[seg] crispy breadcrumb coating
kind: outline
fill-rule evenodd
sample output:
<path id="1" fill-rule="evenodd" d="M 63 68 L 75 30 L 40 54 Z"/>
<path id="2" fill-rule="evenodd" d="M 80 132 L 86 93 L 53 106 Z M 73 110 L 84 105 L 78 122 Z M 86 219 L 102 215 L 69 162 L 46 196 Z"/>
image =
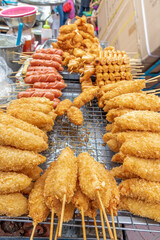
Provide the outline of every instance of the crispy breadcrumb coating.
<path id="1" fill-rule="evenodd" d="M 34 166 L 36 167 L 26 167 L 19 171 L 17 172 L 22 173 L 26 175 L 34 181 L 38 179 L 40 176 L 40 174 L 44 171 L 38 166 Z"/>
<path id="2" fill-rule="evenodd" d="M 41 97 L 35 97 L 37 98 L 33 97 L 29 97 L 31 98 L 22 98 L 11 101 L 11 103 L 17 104 L 21 103 L 19 104 L 23 103 L 32 104 L 42 103 L 40 104 L 45 104 L 49 105 L 53 107 L 53 102 L 48 99 L 49 98 Z"/>
<path id="3" fill-rule="evenodd" d="M 79 108 L 72 106 L 67 110 L 67 116 L 70 122 L 72 122 L 74 124 L 79 126 L 83 124 L 83 114 Z"/>
<path id="4" fill-rule="evenodd" d="M 59 116 L 60 116 L 64 115 L 67 111 L 72 105 L 72 102 L 68 99 L 64 99 L 66 100 L 61 101 L 58 105 L 55 111 L 55 113 Z"/>
<path id="5" fill-rule="evenodd" d="M 109 172 L 113 175 L 113 177 L 120 179 L 124 179 L 137 178 L 138 176 L 132 173 L 125 169 L 123 165 L 120 165 L 122 166 L 111 168 L 113 169 Z"/>
<path id="6" fill-rule="evenodd" d="M 127 155 L 125 155 L 121 152 L 116 153 L 112 158 L 111 161 L 114 162 L 123 163 L 124 159 L 126 156 Z"/>
<path id="7" fill-rule="evenodd" d="M 83 211 L 86 212 L 88 210 L 89 206 L 89 198 L 84 194 L 82 192 L 80 188 L 79 183 L 77 183 L 76 189 L 76 193 L 75 191 L 74 195 L 72 199 L 72 202 L 79 211 L 81 212 L 81 208 L 83 208 Z"/>
<path id="8" fill-rule="evenodd" d="M 122 116 L 122 115 L 131 111 L 134 111 L 131 109 L 111 109 L 111 111 L 110 109 L 106 115 L 106 120 L 110 122 L 114 122 L 115 120 L 115 118 Z"/>

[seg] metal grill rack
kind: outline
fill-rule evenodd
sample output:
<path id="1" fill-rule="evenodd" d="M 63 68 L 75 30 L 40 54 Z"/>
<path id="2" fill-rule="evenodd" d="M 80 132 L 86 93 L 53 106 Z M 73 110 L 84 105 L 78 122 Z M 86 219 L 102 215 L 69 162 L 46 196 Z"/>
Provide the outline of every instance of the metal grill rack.
<path id="1" fill-rule="evenodd" d="M 43 153 L 47 158 L 47 162 L 40 166 L 45 170 L 49 166 L 50 162 L 56 160 L 60 153 L 62 149 L 68 146 L 75 151 L 76 156 L 80 153 L 86 151 L 98 161 L 104 164 L 108 170 L 117 165 L 118 164 L 110 162 L 113 155 L 113 153 L 104 142 L 102 138 L 105 132 L 106 121 L 105 114 L 98 106 L 97 100 L 95 98 L 92 102 L 82 107 L 83 114 L 84 118 L 84 123 L 82 127 L 78 127 L 69 122 L 66 116 L 56 118 L 55 124 L 52 131 L 48 134 L 49 140 L 49 149 Z M 143 239 L 147 240 L 152 239 L 160 239 L 160 237 L 156 238 L 160 232 L 160 224 L 148 219 L 134 216 L 128 212 L 124 211 L 119 211 L 118 216 L 119 217 L 115 217 L 116 228 L 118 233 L 119 239 L 129 239 L 130 232 L 134 232 L 134 238 L 130 239 Z M 83 238 L 82 234 L 81 217 L 75 214 L 74 218 L 68 223 L 63 223 L 63 233 L 62 238 L 79 239 Z M 63 94 L 61 100 L 68 98 L 72 101 L 76 97 L 80 94 L 81 90 L 79 81 L 75 79 L 71 79 L 69 80 L 65 80 L 67 87 L 63 90 Z M 87 236 L 87 238 L 95 239 L 96 238 L 93 220 L 85 217 Z M 2 221 L 23 222 L 24 223 L 33 222 L 30 218 L 26 217 L 10 218 L 2 216 L 0 219 Z M 100 236 L 103 237 L 102 234 L 101 224 L 99 215 L 98 213 L 97 220 L 96 218 Z M 50 224 L 50 218 L 48 218 L 44 224 Z M 145 236 L 146 232 L 150 235 L 150 239 Z M 13 86 L 12 89 L 14 91 L 17 89 Z M 55 225 L 57 225 L 57 219 L 55 219 Z M 109 215 L 109 221 L 111 224 L 111 219 Z M 7 101 L 8 102 L 12 99 L 8 98 Z M 42 239 L 39 236 L 38 239 Z M 106 231 L 107 233 L 107 226 Z M 4 98 L 3 101 L 4 104 Z"/>

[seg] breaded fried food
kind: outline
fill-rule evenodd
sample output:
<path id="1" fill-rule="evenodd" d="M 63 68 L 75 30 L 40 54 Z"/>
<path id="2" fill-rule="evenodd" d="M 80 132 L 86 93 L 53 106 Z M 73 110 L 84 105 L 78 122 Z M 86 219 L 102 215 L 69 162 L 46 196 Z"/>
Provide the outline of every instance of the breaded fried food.
<path id="1" fill-rule="evenodd" d="M 0 171 L 0 194 L 6 194 L 19 192 L 26 188 L 30 185 L 32 179 L 23 174 L 19 174 L 14 172 L 4 172 Z"/>
<path id="2" fill-rule="evenodd" d="M 88 210 L 89 206 L 89 202 L 90 202 L 88 197 L 82 193 L 82 192 L 79 186 L 79 184 L 77 181 L 76 192 L 75 191 L 74 195 L 72 199 L 72 202 L 77 209 L 81 212 L 82 207 L 84 212 L 84 213 Z"/>
<path id="3" fill-rule="evenodd" d="M 21 191 L 22 194 L 29 195 L 32 190 L 34 186 L 34 182 L 31 182 L 29 186 Z"/>
<path id="4" fill-rule="evenodd" d="M 156 132 L 160 132 L 160 113 L 155 112 L 151 111 L 131 111 L 121 116 L 116 118 L 114 124 L 114 128 L 113 126 L 112 132 L 127 131 L 127 130 L 138 131 L 145 131 Z"/>
<path id="5" fill-rule="evenodd" d="M 148 203 L 144 201 L 130 198 L 121 196 L 123 197 L 120 198 L 120 207 L 119 205 L 120 210 L 125 210 L 129 211 L 134 214 L 137 215 L 139 215 L 143 217 L 147 217 L 159 222 L 160 222 L 160 204 L 150 203 Z"/>
<path id="6" fill-rule="evenodd" d="M 121 145 L 117 140 L 113 138 L 114 139 L 109 139 L 111 140 L 107 141 L 107 144 L 112 151 L 117 152 L 120 150 Z"/>
<path id="7" fill-rule="evenodd" d="M 17 171 L 22 170 L 25 166 L 26 168 L 31 167 L 33 167 L 37 165 L 46 161 L 46 157 L 43 156 L 32 151 L 30 151 L 22 150 L 7 146 L 0 146 L 0 170 L 3 171 Z"/>
<path id="8" fill-rule="evenodd" d="M 97 209 L 93 206 L 93 204 L 94 206 L 93 201 L 89 201 L 89 203 L 88 210 L 84 212 L 84 216 L 86 216 L 90 218 L 95 218 L 97 214 Z"/>
<path id="9" fill-rule="evenodd" d="M 79 96 L 74 99 L 73 104 L 75 107 L 80 108 L 84 105 L 92 100 L 96 97 L 97 97 L 98 93 L 99 87 L 92 87 L 82 92 Z"/>
<path id="10" fill-rule="evenodd" d="M 75 24 L 70 24 L 68 25 L 64 25 L 60 27 L 59 31 L 62 35 L 62 33 L 65 34 L 71 33 L 73 31 L 77 29 L 77 25 Z"/>
<path id="11" fill-rule="evenodd" d="M 102 87 L 100 91 L 100 95 L 102 96 L 104 92 L 105 93 L 108 91 L 114 90 L 113 89 L 118 87 L 121 86 L 125 85 L 127 82 L 130 82 L 128 81 L 124 81 L 126 80 L 115 83 L 108 84 Z"/>
<path id="12" fill-rule="evenodd" d="M 57 113 L 56 115 L 54 108 L 53 110 L 49 112 L 49 116 L 51 117 L 54 122 L 57 116 Z"/>
<path id="13" fill-rule="evenodd" d="M 82 81 L 81 86 L 82 92 L 86 90 L 91 87 L 93 87 L 93 84 L 91 79 L 89 78 L 88 80 Z"/>
<path id="14" fill-rule="evenodd" d="M 159 203 L 160 205 L 160 182 L 153 182 L 142 179 L 136 178 L 132 178 L 134 179 L 129 179 L 121 182 L 119 185 L 119 189 L 121 196 L 129 197 L 131 198 L 135 198 L 139 200 L 142 200 L 146 202 L 155 203 Z"/>
<path id="15" fill-rule="evenodd" d="M 48 115 L 41 112 L 35 111 L 28 109 L 20 109 L 18 106 L 13 109 L 9 109 L 8 108 L 7 113 L 14 117 L 22 120 L 31 124 L 32 124 L 45 131 L 51 131 L 53 127 L 54 123 L 51 117 Z"/>
<path id="16" fill-rule="evenodd" d="M 110 110 L 111 109 L 120 108 L 122 109 L 127 108 L 135 110 L 143 110 L 156 111 L 160 111 L 160 98 L 157 96 L 153 94 L 137 93 L 127 93 L 113 98 L 108 101 L 105 101 L 105 107 L 102 109 L 106 112 Z"/>
<path id="17" fill-rule="evenodd" d="M 13 117 L 11 115 L 0 112 L 0 123 L 7 125 L 9 125 L 20 129 L 24 131 L 29 132 L 33 134 L 43 138 L 47 143 L 48 139 L 48 138 L 46 134 L 41 130 L 35 126 L 24 121 Z"/>
<path id="18" fill-rule="evenodd" d="M 107 124 L 107 127 L 106 125 L 105 130 L 109 132 L 112 131 L 113 124 Z"/>
<path id="19" fill-rule="evenodd" d="M 110 122 L 114 122 L 115 120 L 115 118 L 122 116 L 122 115 L 131 111 L 134 111 L 131 109 L 111 109 L 111 111 L 110 109 L 106 115 L 106 120 Z"/>
<path id="20" fill-rule="evenodd" d="M 65 208 L 63 221 L 66 222 L 70 221 L 73 217 L 74 213 L 75 206 L 71 203 L 73 202 L 68 203 L 70 204 L 65 204 Z M 62 204 L 57 198 L 57 200 L 59 204 L 57 204 L 55 209 L 54 209 L 58 218 L 60 219 L 61 217 L 62 208 Z"/>
<path id="21" fill-rule="evenodd" d="M 68 147 L 64 149 L 63 149 L 60 155 L 57 160 L 55 168 L 51 169 L 51 171 L 49 172 L 46 180 L 49 184 L 45 186 L 45 196 L 48 198 L 52 198 L 52 196 L 54 196 L 62 202 L 63 200 L 64 195 L 66 194 L 66 203 L 70 203 L 76 189 L 77 173 L 77 159 L 74 155 L 74 152 Z"/>
<path id="22" fill-rule="evenodd" d="M 16 172 L 22 173 L 26 175 L 34 181 L 35 181 L 40 178 L 40 174 L 44 171 L 38 166 L 34 166 L 36 167 L 26 167 L 19 171 Z"/>
<path id="23" fill-rule="evenodd" d="M 12 103 L 16 104 L 20 104 L 24 103 L 29 104 L 36 104 L 40 103 L 41 104 L 45 104 L 49 105 L 53 107 L 53 102 L 48 99 L 49 98 L 41 97 L 35 97 L 37 98 L 33 97 L 29 97 L 31 98 L 22 98 L 11 101 L 11 105 Z"/>
<path id="24" fill-rule="evenodd" d="M 67 111 L 72 105 L 72 102 L 68 99 L 64 99 L 66 100 L 61 101 L 58 105 L 55 111 L 55 113 L 59 116 L 60 116 L 64 115 Z"/>
<path id="25" fill-rule="evenodd" d="M 116 153 L 112 158 L 111 161 L 114 162 L 123 163 L 124 159 L 126 156 L 127 155 L 125 155 L 121 152 Z"/>
<path id="26" fill-rule="evenodd" d="M 0 215 L 5 215 L 11 217 L 16 217 L 21 216 L 25 214 L 27 214 L 28 210 L 28 203 L 27 198 L 24 197 L 23 194 L 19 193 L 12 193 L 10 194 L 6 194 L 2 195 L 1 193 L 0 198 Z"/>
<path id="27" fill-rule="evenodd" d="M 151 137 L 149 136 L 133 137 L 135 138 L 129 139 L 123 143 L 120 149 L 121 150 L 123 154 L 128 155 L 134 156 L 142 158 L 155 159 L 160 159 L 160 135 L 156 135 L 158 136 L 153 136 L 155 137 L 151 139 Z"/>
<path id="28" fill-rule="evenodd" d="M 113 177 L 120 179 L 128 179 L 133 178 L 131 179 L 135 178 L 139 177 L 138 176 L 132 173 L 125 169 L 126 168 L 122 165 L 118 167 L 114 167 L 110 172 L 111 175 L 112 173 Z"/>
<path id="29" fill-rule="evenodd" d="M 64 41 L 68 39 L 71 39 L 75 36 L 76 32 L 69 32 L 71 33 L 61 34 L 56 38 L 60 41 Z"/>
<path id="30" fill-rule="evenodd" d="M 18 128 L 11 126 L 5 125 L 0 123 L 0 144 L 4 146 L 10 146 L 18 148 L 24 150 L 28 150 L 32 151 L 39 152 L 46 150 L 48 148 L 48 144 L 45 142 L 43 138 L 33 134 L 29 132 L 26 132 Z"/>
<path id="31" fill-rule="evenodd" d="M 67 110 L 67 116 L 70 122 L 72 122 L 74 124 L 79 126 L 83 124 L 83 114 L 79 108 L 72 106 Z"/>
<path id="32" fill-rule="evenodd" d="M 124 160 L 123 165 L 125 169 L 133 174 L 135 174 L 139 177 L 146 179 L 146 180 L 160 182 L 160 160 L 152 159 L 145 159 L 131 156 L 127 156 Z"/>

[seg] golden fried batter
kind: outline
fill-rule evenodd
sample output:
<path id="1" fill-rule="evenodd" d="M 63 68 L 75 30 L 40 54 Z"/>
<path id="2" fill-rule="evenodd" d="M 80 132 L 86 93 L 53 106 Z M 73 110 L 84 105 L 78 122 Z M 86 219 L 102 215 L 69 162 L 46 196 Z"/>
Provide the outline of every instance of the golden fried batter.
<path id="1" fill-rule="evenodd" d="M 64 25 L 60 27 L 59 32 L 65 34 L 71 33 L 72 31 L 76 30 L 77 26 L 76 24 L 71 24 L 67 25 Z"/>
<path id="2" fill-rule="evenodd" d="M 55 111 L 55 113 L 59 116 L 64 115 L 67 111 L 72 105 L 72 102 L 68 99 L 64 99 L 66 100 L 61 101 L 58 105 Z"/>
<path id="3" fill-rule="evenodd" d="M 22 173 L 26 175 L 34 181 L 38 179 L 40 176 L 40 174 L 44 171 L 38 166 L 34 166 L 36 167 L 26 167 L 19 171 L 16 172 L 21 173 Z"/>
<path id="4" fill-rule="evenodd" d="M 89 207 L 89 198 L 85 195 L 83 194 L 80 188 L 78 183 L 77 182 L 76 191 L 74 194 L 73 199 L 72 197 L 72 202 L 79 211 L 81 212 L 81 208 L 83 208 L 83 210 L 85 213 L 88 209 Z"/>
<path id="5" fill-rule="evenodd" d="M 33 97 L 29 97 L 31 98 L 22 98 L 11 101 L 11 105 L 12 103 L 17 104 L 25 103 L 28 104 L 36 104 L 40 103 L 41 104 L 45 104 L 49 105 L 53 107 L 53 102 L 48 99 L 49 98 L 41 97 L 35 97 L 37 98 Z"/>
<path id="6" fill-rule="evenodd" d="M 134 111 L 131 109 L 111 109 L 111 111 L 110 109 L 106 115 L 106 120 L 110 122 L 114 122 L 116 117 L 119 117 L 126 113 L 131 112 L 129 111 Z"/>
<path id="7" fill-rule="evenodd" d="M 126 156 L 127 155 L 125 155 L 121 152 L 116 153 L 112 158 L 111 161 L 114 162 L 123 163 L 124 159 Z"/>
<path id="8" fill-rule="evenodd" d="M 83 124 L 83 114 L 79 108 L 72 106 L 67 110 L 67 116 L 70 122 L 72 122 L 74 124 L 79 126 Z"/>
<path id="9" fill-rule="evenodd" d="M 118 167 L 114 167 L 110 172 L 113 176 L 114 177 L 120 179 L 124 179 L 137 178 L 138 176 L 125 169 L 126 168 L 122 165 Z"/>

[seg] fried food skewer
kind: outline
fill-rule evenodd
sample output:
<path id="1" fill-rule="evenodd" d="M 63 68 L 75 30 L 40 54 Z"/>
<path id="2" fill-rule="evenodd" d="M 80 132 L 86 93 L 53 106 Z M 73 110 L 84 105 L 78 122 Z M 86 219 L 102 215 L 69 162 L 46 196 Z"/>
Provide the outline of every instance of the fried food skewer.
<path id="1" fill-rule="evenodd" d="M 103 239 L 106 240 L 106 234 L 105 229 L 103 215 L 101 207 L 100 209 L 100 215 L 102 228 L 103 235 Z"/>
<path id="2" fill-rule="evenodd" d="M 54 225 L 54 208 L 52 208 L 51 215 L 51 220 L 50 229 L 50 233 L 49 240 L 52 240 L 53 238 L 53 233 L 54 227 L 53 229 Z"/>
<path id="3" fill-rule="evenodd" d="M 61 237 L 62 230 L 62 226 L 64 217 L 65 206 L 66 200 L 66 194 L 64 194 L 63 199 L 62 206 L 61 215 L 59 229 L 58 233 L 58 237 Z"/>
<path id="4" fill-rule="evenodd" d="M 99 235 L 97 226 L 96 219 L 97 218 L 93 217 L 95 228 L 97 240 L 99 240 Z"/>
<path id="5" fill-rule="evenodd" d="M 33 240 L 35 232 L 37 226 L 38 225 L 34 223 L 33 226 L 32 234 L 31 235 L 30 240 Z"/>
<path id="6" fill-rule="evenodd" d="M 81 212 L 82 220 L 83 234 L 83 239 L 86 240 L 86 234 L 85 223 L 84 214 L 84 210 L 82 206 L 81 208 Z"/>

